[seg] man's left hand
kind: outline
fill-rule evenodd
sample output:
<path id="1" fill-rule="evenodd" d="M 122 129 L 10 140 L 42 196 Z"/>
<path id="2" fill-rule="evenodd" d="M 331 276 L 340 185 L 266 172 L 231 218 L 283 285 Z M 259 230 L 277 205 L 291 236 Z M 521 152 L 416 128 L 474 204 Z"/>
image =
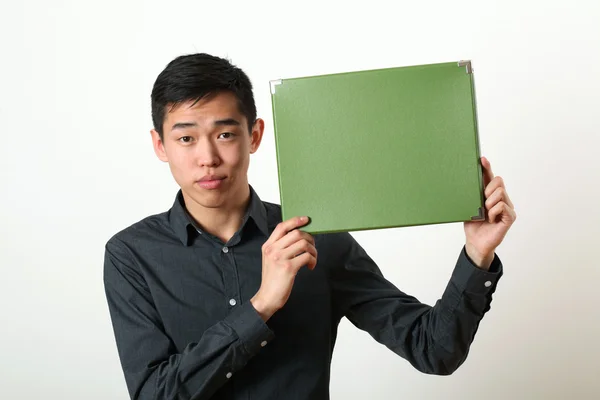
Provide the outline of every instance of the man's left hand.
<path id="1" fill-rule="evenodd" d="M 486 219 L 482 221 L 471 221 L 465 222 L 464 227 L 466 238 L 466 252 L 470 259 L 480 268 L 488 270 L 494 258 L 495 250 L 503 240 L 506 234 L 516 219 L 516 215 L 513 204 L 507 193 L 503 179 L 499 176 L 494 177 L 490 163 L 485 157 L 481 157 L 481 161 L 483 169 Z"/>

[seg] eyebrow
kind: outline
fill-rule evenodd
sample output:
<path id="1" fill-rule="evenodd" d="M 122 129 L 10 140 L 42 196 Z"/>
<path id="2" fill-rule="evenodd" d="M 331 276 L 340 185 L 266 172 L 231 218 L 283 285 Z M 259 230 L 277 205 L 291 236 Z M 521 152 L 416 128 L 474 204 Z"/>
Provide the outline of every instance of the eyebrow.
<path id="1" fill-rule="evenodd" d="M 214 121 L 214 125 L 217 126 L 239 126 L 241 125 L 240 122 L 232 118 L 228 118 L 226 119 Z"/>
<path id="2" fill-rule="evenodd" d="M 240 122 L 232 118 L 223 119 L 214 121 L 213 124 L 215 126 L 241 126 Z M 195 122 L 178 122 L 173 125 L 171 130 L 183 129 L 190 128 L 194 128 L 199 125 Z"/>

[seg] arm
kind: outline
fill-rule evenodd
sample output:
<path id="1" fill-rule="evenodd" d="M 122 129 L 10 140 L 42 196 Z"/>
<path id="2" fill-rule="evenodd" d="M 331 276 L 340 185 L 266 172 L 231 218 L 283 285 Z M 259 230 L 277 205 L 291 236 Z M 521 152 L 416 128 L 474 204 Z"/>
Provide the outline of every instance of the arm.
<path id="1" fill-rule="evenodd" d="M 430 374 L 445 375 L 453 373 L 464 361 L 481 320 L 490 307 L 492 295 L 502 274 L 502 265 L 496 256 L 489 271 L 477 268 L 467 256 L 463 247 L 450 280 L 442 296 L 433 307 L 420 302 L 415 298 L 401 291 L 384 278 L 379 268 L 349 233 L 336 235 L 333 245 L 340 249 L 339 262 L 331 273 L 331 283 L 334 295 L 334 304 L 341 315 L 345 316 L 357 327 L 368 332 L 373 338 L 407 360 L 419 371 Z"/>
<path id="2" fill-rule="evenodd" d="M 143 277 L 130 260 L 129 252 L 125 245 L 115 240 L 107 244 L 105 253 L 104 276 L 105 290 L 119 354 L 129 392 L 131 398 L 139 400 L 154 399 L 208 399 L 227 382 L 230 376 L 240 370 L 261 348 L 260 343 L 264 340 L 270 341 L 273 334 L 250 303 L 243 304 L 228 316 L 205 331 L 196 343 L 191 343 L 180 353 L 175 353 L 173 343 L 165 332 L 148 288 Z"/>

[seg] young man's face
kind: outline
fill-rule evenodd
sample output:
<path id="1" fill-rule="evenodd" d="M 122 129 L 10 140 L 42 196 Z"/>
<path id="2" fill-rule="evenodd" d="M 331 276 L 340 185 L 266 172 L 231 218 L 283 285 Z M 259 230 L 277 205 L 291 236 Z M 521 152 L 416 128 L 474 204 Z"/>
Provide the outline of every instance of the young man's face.
<path id="1" fill-rule="evenodd" d="M 158 132 L 152 130 L 153 145 L 158 158 L 169 163 L 173 177 L 181 188 L 188 207 L 194 208 L 199 207 L 210 208 L 229 207 L 239 205 L 248 193 L 247 173 L 250 155 L 258 149 L 263 135 L 264 122 L 258 119 L 249 133 L 247 120 L 239 110 L 236 97 L 230 92 L 222 92 L 216 95 L 200 101 L 193 105 L 193 101 L 186 102 L 172 110 L 168 106 L 163 126 L 163 141 L 159 137 Z"/>

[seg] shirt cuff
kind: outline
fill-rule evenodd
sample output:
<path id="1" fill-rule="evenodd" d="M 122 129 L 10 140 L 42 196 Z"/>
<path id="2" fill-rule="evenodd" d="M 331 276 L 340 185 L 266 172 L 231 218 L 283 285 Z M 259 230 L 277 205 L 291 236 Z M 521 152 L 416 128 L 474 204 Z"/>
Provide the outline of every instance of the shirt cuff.
<path id="1" fill-rule="evenodd" d="M 225 322 L 228 325 L 236 332 L 247 354 L 251 357 L 257 354 L 261 348 L 265 346 L 274 338 L 274 334 L 257 312 L 252 303 L 248 301 L 235 309 L 226 317 Z"/>
<path id="2" fill-rule="evenodd" d="M 464 246 L 458 258 L 455 270 L 453 272 L 451 280 L 455 284 L 462 290 L 471 293 L 486 295 L 494 292 L 497 284 L 503 273 L 503 267 L 501 261 L 496 253 L 488 271 L 478 267 L 471 261 L 466 252 L 466 248 Z"/>

